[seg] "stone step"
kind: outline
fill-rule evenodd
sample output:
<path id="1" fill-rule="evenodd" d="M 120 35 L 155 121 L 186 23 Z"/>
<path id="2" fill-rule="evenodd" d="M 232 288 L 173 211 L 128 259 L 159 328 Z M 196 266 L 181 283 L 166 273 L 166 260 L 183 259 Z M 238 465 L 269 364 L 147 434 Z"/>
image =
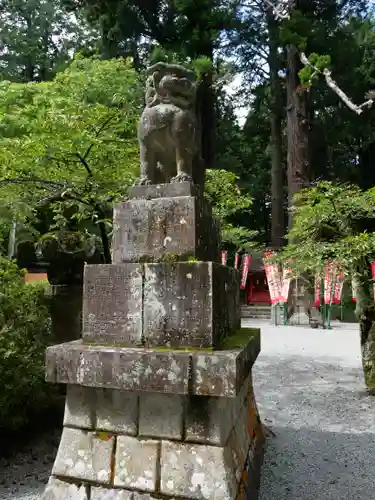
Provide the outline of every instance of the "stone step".
<path id="1" fill-rule="evenodd" d="M 258 319 L 271 320 L 272 315 L 271 314 L 271 306 L 267 305 L 257 304 L 258 305 L 241 306 L 241 318 Z M 279 309 L 278 313 L 281 320 L 283 319 L 284 313 L 283 309 Z"/>

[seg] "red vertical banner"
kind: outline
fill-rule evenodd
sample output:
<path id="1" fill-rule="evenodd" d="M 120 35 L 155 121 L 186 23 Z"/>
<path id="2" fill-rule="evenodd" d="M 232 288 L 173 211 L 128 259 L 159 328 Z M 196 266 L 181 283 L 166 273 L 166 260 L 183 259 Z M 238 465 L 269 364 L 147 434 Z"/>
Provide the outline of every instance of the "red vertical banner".
<path id="1" fill-rule="evenodd" d="M 331 304 L 333 295 L 333 289 L 332 291 L 333 285 L 333 276 L 334 266 L 333 262 L 328 261 L 325 263 L 324 270 L 324 304 L 329 305 Z"/>
<path id="2" fill-rule="evenodd" d="M 243 257 L 242 262 L 242 273 L 241 284 L 241 288 L 243 291 L 246 287 L 247 278 L 250 266 L 250 259 L 251 259 L 250 255 L 246 255 L 246 253 Z"/>
<path id="3" fill-rule="evenodd" d="M 289 292 L 291 279 L 292 271 L 290 268 L 285 268 L 283 272 L 283 276 L 281 290 L 281 294 L 280 298 L 281 302 L 286 303 L 288 302 Z"/>
<path id="4" fill-rule="evenodd" d="M 221 254 L 221 261 L 222 265 L 226 265 L 227 261 L 227 251 L 222 251 Z"/>
<path id="5" fill-rule="evenodd" d="M 341 272 L 342 273 L 337 274 L 333 290 L 333 297 L 332 302 L 335 304 L 340 304 L 342 299 L 343 286 L 344 284 L 345 279 L 345 275 Z"/>
<path id="6" fill-rule="evenodd" d="M 371 268 L 371 272 L 373 281 L 373 286 L 374 300 L 375 303 L 375 261 L 374 261 L 370 263 Z"/>
<path id="7" fill-rule="evenodd" d="M 236 251 L 235 255 L 234 266 L 235 269 L 238 269 L 239 259 L 239 255 Z"/>
<path id="8" fill-rule="evenodd" d="M 314 302 L 314 304 L 315 307 L 320 307 L 321 303 L 321 280 L 320 276 L 316 275 L 315 280 Z"/>
<path id="9" fill-rule="evenodd" d="M 352 279 L 352 302 L 356 303 L 357 293 L 357 284 L 353 278 Z"/>
<path id="10" fill-rule="evenodd" d="M 264 255 L 264 267 L 270 294 L 271 302 L 272 304 L 276 304 L 282 300 L 281 293 L 281 279 L 279 265 L 276 263 L 267 262 L 270 258 L 274 256 L 274 252 L 266 252 Z"/>

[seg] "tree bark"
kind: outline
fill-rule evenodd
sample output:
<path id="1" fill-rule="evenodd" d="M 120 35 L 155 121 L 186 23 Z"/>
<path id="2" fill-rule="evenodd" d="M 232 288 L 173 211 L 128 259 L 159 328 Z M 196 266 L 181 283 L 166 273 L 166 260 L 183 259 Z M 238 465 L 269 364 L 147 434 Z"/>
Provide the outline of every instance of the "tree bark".
<path id="1" fill-rule="evenodd" d="M 368 390 L 371 394 L 375 395 L 375 309 L 374 298 L 372 289 L 373 285 L 370 273 L 370 266 L 368 261 L 363 265 L 363 270 L 358 270 L 352 275 L 356 285 L 357 298 L 356 307 L 356 314 L 359 322 L 360 332 L 360 338 L 362 358 L 362 363 L 365 383 Z"/>
<path id="2" fill-rule="evenodd" d="M 271 240 L 273 249 L 282 248 L 284 235 L 284 168 L 282 158 L 282 110 L 283 108 L 281 82 L 278 73 L 280 68 L 278 52 L 279 44 L 279 33 L 278 24 L 275 18 L 272 8 L 267 8 L 267 19 L 269 38 L 269 53 L 268 62 L 270 70 L 271 104 L 270 108 L 271 114 L 270 118 L 271 134 L 271 188 L 272 202 L 271 207 L 272 213 Z"/>
<path id="3" fill-rule="evenodd" d="M 289 209 L 293 204 L 293 198 L 301 189 L 309 186 L 309 166 L 310 162 L 309 143 L 309 117 L 308 106 L 309 94 L 308 90 L 301 87 L 298 73 L 302 67 L 296 47 L 290 45 L 287 49 L 287 129 L 288 145 L 287 166 L 288 188 L 288 201 Z M 292 214 L 289 212 L 289 228 L 291 227 L 292 219 Z"/>
<path id="4" fill-rule="evenodd" d="M 201 154 L 206 168 L 211 169 L 215 167 L 216 153 L 216 97 L 212 86 L 213 82 L 213 76 L 212 71 L 203 75 L 197 93 L 197 114 L 199 119 L 201 132 Z"/>

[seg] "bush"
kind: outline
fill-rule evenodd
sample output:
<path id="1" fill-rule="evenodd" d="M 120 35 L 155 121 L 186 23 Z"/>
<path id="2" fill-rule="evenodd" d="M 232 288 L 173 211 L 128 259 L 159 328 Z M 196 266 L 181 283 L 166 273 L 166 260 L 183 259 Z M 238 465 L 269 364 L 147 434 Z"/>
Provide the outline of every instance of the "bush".
<path id="1" fill-rule="evenodd" d="M 15 430 L 26 424 L 30 417 L 48 406 L 55 390 L 44 382 L 45 349 L 51 341 L 51 323 L 49 311 L 48 283 L 42 283 L 24 284 L 24 273 L 15 263 L 0 257 L 0 428 Z"/>

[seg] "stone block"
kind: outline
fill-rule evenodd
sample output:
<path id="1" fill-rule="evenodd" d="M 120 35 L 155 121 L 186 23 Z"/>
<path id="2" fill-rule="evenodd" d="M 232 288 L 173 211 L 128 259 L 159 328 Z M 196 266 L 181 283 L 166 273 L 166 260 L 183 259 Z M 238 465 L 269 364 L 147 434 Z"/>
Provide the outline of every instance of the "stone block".
<path id="1" fill-rule="evenodd" d="M 93 430 L 95 426 L 96 392 L 94 388 L 89 388 L 76 385 L 67 386 L 67 392 L 64 416 L 64 426 L 69 426 Z"/>
<path id="2" fill-rule="evenodd" d="M 142 265 L 136 264 L 105 264 L 98 265 L 86 265 L 84 271 L 83 320 L 83 330 L 82 337 L 85 342 L 130 345 L 140 345 L 142 341 L 142 292 L 143 280 Z"/>
<path id="3" fill-rule="evenodd" d="M 121 433 L 134 436 L 137 434 L 138 422 L 138 402 L 139 398 L 138 393 L 132 392 L 108 389 L 97 389 L 96 422 L 96 429 L 110 432 Z"/>
<path id="4" fill-rule="evenodd" d="M 91 500 L 156 500 L 155 497 L 147 493 L 140 493 L 135 491 L 131 491 L 116 489 L 107 489 L 96 487 L 91 487 Z"/>
<path id="5" fill-rule="evenodd" d="M 224 446 L 228 439 L 231 431 L 234 425 L 234 414 L 233 409 L 235 402 L 234 398 L 195 396 L 189 396 L 188 401 L 185 423 L 185 440 L 198 443 L 203 443 Z"/>
<path id="6" fill-rule="evenodd" d="M 166 198 L 181 197 L 189 196 L 187 197 L 196 197 L 200 196 L 199 189 L 191 183 L 187 182 L 182 182 L 180 183 L 170 183 L 150 185 L 140 185 L 131 187 L 129 191 L 129 198 L 134 199 L 138 198 L 145 199 Z"/>
<path id="7" fill-rule="evenodd" d="M 244 382 L 249 375 L 252 367 L 260 351 L 260 329 L 259 333 L 250 338 L 249 342 L 242 348 L 225 351 L 217 351 L 210 353 L 198 352 L 192 353 L 192 393 L 203 396 L 217 396 L 236 397 L 240 392 Z"/>
<path id="8" fill-rule="evenodd" d="M 222 447 L 202 445 L 196 445 L 163 441 L 161 447 L 161 476 L 160 489 L 161 493 L 167 495 L 194 499 L 207 500 L 222 500 L 235 499 L 236 483 L 231 464 L 226 463 L 226 456 Z"/>
<path id="9" fill-rule="evenodd" d="M 41 497 L 41 500 L 88 500 L 87 492 L 85 486 L 81 485 L 77 485 L 69 483 L 64 482 L 56 478 L 51 477 Z"/>
<path id="10" fill-rule="evenodd" d="M 117 439 L 115 466 L 114 485 L 125 488 L 138 489 L 142 491 L 155 491 L 156 487 L 159 450 L 160 445 L 158 441 L 148 440 L 141 440 L 137 438 L 126 436 L 119 436 Z"/>
<path id="11" fill-rule="evenodd" d="M 139 420 L 139 435 L 142 436 L 181 440 L 183 431 L 184 397 L 179 395 L 169 394 L 144 393 L 140 395 Z"/>
<path id="12" fill-rule="evenodd" d="M 124 262 L 156 262 L 164 260 L 167 254 L 173 255 L 180 260 L 187 260 L 187 256 L 193 256 L 200 260 L 209 261 L 218 261 L 219 257 L 220 238 L 217 221 L 212 216 L 210 205 L 202 197 L 188 196 L 161 197 L 149 199 L 133 199 L 114 205 L 113 262 L 117 264 Z M 178 189 L 176 186 L 169 189 Z M 147 189 L 152 190 L 150 185 Z"/>
<path id="13" fill-rule="evenodd" d="M 111 475 L 111 460 L 115 439 L 112 435 L 103 437 L 99 434 L 65 427 L 62 434 L 61 440 L 52 472 L 52 474 L 61 477 L 74 478 L 104 484 L 109 484 Z"/>
<path id="14" fill-rule="evenodd" d="M 142 349 L 99 346 L 88 346 L 79 341 L 74 341 L 69 343 L 48 347 L 46 355 L 46 382 L 79 385 L 90 387 L 116 389 L 127 391 L 143 391 L 182 394 L 188 394 L 191 366 L 191 355 L 186 352 L 171 352 Z"/>
<path id="15" fill-rule="evenodd" d="M 259 352 L 260 344 L 260 333 L 250 339 L 248 343 L 242 348 L 227 351 L 201 352 L 193 351 L 189 352 L 152 349 L 144 349 L 86 345 L 79 341 L 48 347 L 46 355 L 46 381 L 50 382 L 127 391 L 142 391 L 183 395 L 220 396 L 235 398 L 240 392 L 251 371 L 252 366 Z"/>
<path id="16" fill-rule="evenodd" d="M 235 269 L 210 262 L 193 262 L 189 263 L 165 264 L 145 264 L 144 303 L 144 329 L 143 334 L 147 344 L 172 347 L 219 347 L 221 341 L 227 333 L 240 329 L 239 288 L 239 273 Z M 235 292 L 228 301 L 228 292 L 235 288 Z"/>
<path id="17" fill-rule="evenodd" d="M 242 407 L 235 424 L 235 432 L 237 437 L 241 452 L 242 456 L 246 458 L 250 445 L 252 438 L 249 432 L 250 405 L 249 397 L 247 396 Z"/>
<path id="18" fill-rule="evenodd" d="M 91 500 L 134 500 L 134 493 L 130 491 L 121 490 L 117 489 L 108 489 L 97 487 L 91 487 Z"/>

